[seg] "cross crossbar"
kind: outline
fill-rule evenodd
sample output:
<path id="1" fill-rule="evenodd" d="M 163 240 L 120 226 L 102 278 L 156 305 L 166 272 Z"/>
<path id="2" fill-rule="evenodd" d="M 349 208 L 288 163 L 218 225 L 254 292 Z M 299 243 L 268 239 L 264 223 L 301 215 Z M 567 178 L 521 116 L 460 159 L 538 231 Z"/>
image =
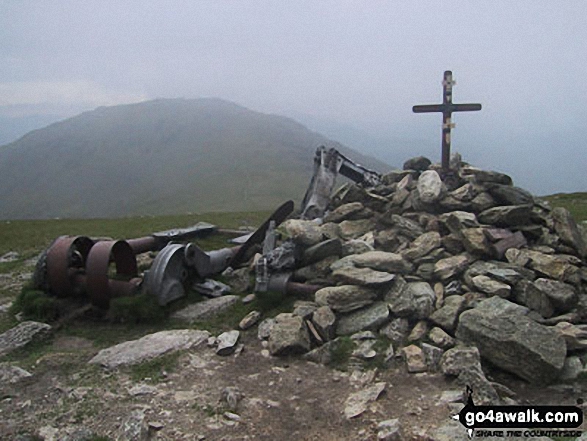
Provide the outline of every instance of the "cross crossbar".
<path id="1" fill-rule="evenodd" d="M 442 165 L 443 171 L 448 172 L 449 170 L 451 138 L 451 129 L 455 126 L 451 119 L 452 112 L 469 111 L 478 111 L 482 108 L 481 104 L 476 103 L 462 104 L 456 104 L 452 103 L 452 86 L 456 84 L 452 76 L 452 71 L 445 71 L 443 83 L 443 104 L 421 105 L 413 106 L 413 113 L 424 113 L 439 112 L 443 114 L 442 137 Z"/>

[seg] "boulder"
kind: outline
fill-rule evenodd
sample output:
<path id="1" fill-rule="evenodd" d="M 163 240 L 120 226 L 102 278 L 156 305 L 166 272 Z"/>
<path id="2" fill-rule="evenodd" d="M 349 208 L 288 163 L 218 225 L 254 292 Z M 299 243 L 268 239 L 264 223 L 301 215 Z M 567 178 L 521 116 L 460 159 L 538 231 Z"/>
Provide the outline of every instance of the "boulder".
<path id="1" fill-rule="evenodd" d="M 456 276 L 460 275 L 467 267 L 471 263 L 471 259 L 470 255 L 466 254 L 462 254 L 450 257 L 442 259 L 435 263 L 434 270 L 434 277 L 443 280 L 447 280 L 451 279 Z"/>
<path id="2" fill-rule="evenodd" d="M 476 308 L 463 312 L 460 317 L 456 334 L 458 339 L 477 346 L 481 355 L 495 365 L 530 382 L 539 384 L 552 381 L 557 378 L 563 366 L 566 355 L 566 345 L 564 340 L 556 330 L 539 324 L 522 314 L 511 313 L 505 314 L 496 312 L 502 310 L 516 310 L 507 304 L 512 303 L 504 299 L 496 297 L 481 302 Z M 496 308 L 495 303 L 503 303 Z"/>
<path id="3" fill-rule="evenodd" d="M 403 170 L 408 170 L 423 171 L 427 170 L 431 163 L 430 159 L 423 156 L 419 156 L 417 157 L 411 158 L 404 162 L 403 166 Z"/>
<path id="4" fill-rule="evenodd" d="M 415 345 L 410 345 L 402 349 L 402 354 L 405 360 L 408 373 L 412 373 L 425 372 L 427 369 L 426 359 L 424 354 L 421 348 Z"/>
<path id="5" fill-rule="evenodd" d="M 310 342 L 310 336 L 302 318 L 289 313 L 282 313 L 275 317 L 275 322 L 271 330 L 269 338 L 269 350 L 272 355 L 286 355 L 304 353 L 309 351 L 311 347 Z"/>
<path id="6" fill-rule="evenodd" d="M 216 340 L 217 341 L 216 354 L 219 355 L 224 356 L 232 354 L 235 351 L 238 340 L 239 340 L 240 334 L 238 330 L 234 330 L 230 331 L 224 332 L 219 335 Z"/>

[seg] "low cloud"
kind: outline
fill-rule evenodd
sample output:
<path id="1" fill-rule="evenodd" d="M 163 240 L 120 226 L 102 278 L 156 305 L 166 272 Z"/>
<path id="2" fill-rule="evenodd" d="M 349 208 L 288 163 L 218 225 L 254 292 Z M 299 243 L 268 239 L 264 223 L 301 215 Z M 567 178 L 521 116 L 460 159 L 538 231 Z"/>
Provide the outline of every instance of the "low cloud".
<path id="1" fill-rule="evenodd" d="M 91 108 L 99 106 L 106 106 L 139 102 L 149 99 L 145 94 L 122 92 L 109 89 L 95 82 L 89 81 L 59 81 L 55 82 L 39 81 L 37 82 L 12 82 L 0 83 L 0 109 L 21 109 L 34 107 L 38 110 L 42 109 L 70 107 L 83 108 Z"/>

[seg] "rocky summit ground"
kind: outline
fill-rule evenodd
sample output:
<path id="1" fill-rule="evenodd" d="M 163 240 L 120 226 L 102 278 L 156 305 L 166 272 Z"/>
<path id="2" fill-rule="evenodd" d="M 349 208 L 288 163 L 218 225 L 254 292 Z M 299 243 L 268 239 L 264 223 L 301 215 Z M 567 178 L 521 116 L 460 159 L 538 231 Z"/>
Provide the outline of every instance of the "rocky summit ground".
<path id="1" fill-rule="evenodd" d="M 192 347 L 132 365 L 130 352 L 100 351 L 90 339 L 58 333 L 22 351 L 43 353 L 29 366 L 31 358 L 21 357 L 21 362 L 3 362 L 0 376 L 0 439 L 13 440 L 147 440 L 273 440 L 288 439 L 311 440 L 467 440 L 465 429 L 449 417 L 462 409 L 462 386 L 440 373 L 408 374 L 400 358 L 395 358 L 386 366 L 352 365 L 345 371 L 308 361 L 298 357 L 271 357 L 266 348 L 267 344 L 259 340 L 255 328 L 241 333 L 240 344 L 235 353 L 221 357 L 208 343 L 207 332 L 201 332 Z M 496 371 L 496 381 L 508 387 L 518 403 L 576 404 L 578 398 L 587 396 L 585 386 L 579 383 L 540 388 Z M 98 364 L 88 363 L 98 355 L 105 355 Z M 157 350 L 159 343 L 151 342 L 150 349 Z M 18 364 L 25 364 L 26 370 L 17 370 Z M 176 334 L 185 331 L 162 331 Z M 486 376 L 493 380 L 491 371 Z"/>

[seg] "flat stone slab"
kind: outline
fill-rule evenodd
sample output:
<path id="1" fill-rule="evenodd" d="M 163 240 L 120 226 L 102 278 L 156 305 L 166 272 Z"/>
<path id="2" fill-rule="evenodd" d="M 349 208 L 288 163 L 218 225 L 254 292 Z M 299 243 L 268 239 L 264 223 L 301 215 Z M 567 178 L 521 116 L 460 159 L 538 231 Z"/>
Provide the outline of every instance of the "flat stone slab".
<path id="1" fill-rule="evenodd" d="M 199 320 L 205 320 L 215 316 L 225 311 L 235 305 L 239 299 L 239 297 L 235 295 L 228 295 L 192 304 L 174 313 L 171 318 L 181 320 L 191 324 L 192 323 Z"/>
<path id="2" fill-rule="evenodd" d="M 137 340 L 127 341 L 100 351 L 100 352 L 88 362 L 92 364 L 97 364 L 110 369 L 125 365 L 133 365 L 176 351 L 189 349 L 198 346 L 207 341 L 210 336 L 209 331 L 193 330 L 186 329 L 182 330 L 177 330 L 163 331 L 147 335 Z"/>
<path id="3" fill-rule="evenodd" d="M 46 337 L 52 329 L 50 325 L 43 323 L 31 321 L 25 321 L 3 333 L 0 336 L 0 356 L 7 354 L 15 350 L 23 347 L 35 340 L 38 340 Z"/>

